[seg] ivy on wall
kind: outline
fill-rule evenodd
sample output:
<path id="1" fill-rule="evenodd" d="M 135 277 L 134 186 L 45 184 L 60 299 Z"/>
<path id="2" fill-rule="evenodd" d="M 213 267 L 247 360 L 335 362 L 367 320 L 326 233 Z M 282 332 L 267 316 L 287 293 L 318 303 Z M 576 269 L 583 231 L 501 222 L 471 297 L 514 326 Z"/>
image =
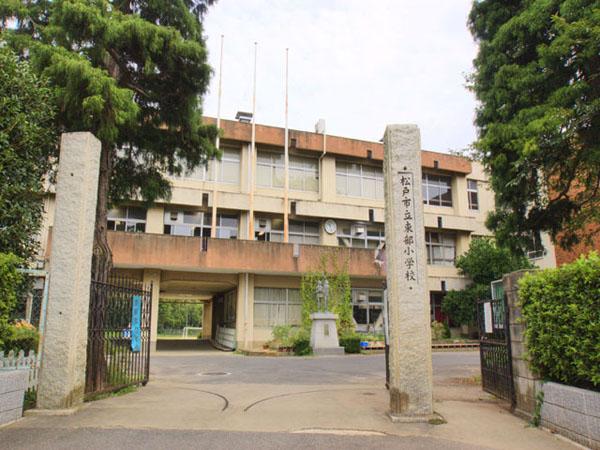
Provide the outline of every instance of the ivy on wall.
<path id="1" fill-rule="evenodd" d="M 302 300 L 302 326 L 310 331 L 311 325 L 310 315 L 318 311 L 317 290 L 317 284 L 319 280 L 326 278 L 329 284 L 329 290 L 328 309 L 339 316 L 336 323 L 339 335 L 347 334 L 354 331 L 354 325 L 352 313 L 351 288 L 350 277 L 348 273 L 348 261 L 341 263 L 333 253 L 326 253 L 321 258 L 319 265 L 315 270 L 306 273 L 302 276 L 300 293 Z"/>

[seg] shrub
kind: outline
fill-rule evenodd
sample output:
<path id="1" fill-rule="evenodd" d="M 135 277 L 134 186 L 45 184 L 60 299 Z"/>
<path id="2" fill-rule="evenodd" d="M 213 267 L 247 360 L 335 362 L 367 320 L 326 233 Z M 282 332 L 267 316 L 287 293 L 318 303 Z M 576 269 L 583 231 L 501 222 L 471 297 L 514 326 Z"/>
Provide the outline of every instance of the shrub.
<path id="1" fill-rule="evenodd" d="M 599 345 L 600 327 L 600 256 L 593 251 L 587 258 L 582 256 L 576 261 L 556 269 L 549 269 L 526 274 L 519 282 L 519 296 L 526 325 L 525 334 L 532 368 L 543 378 L 576 386 L 598 390 L 600 386 L 600 349 Z"/>
<path id="2" fill-rule="evenodd" d="M 360 335 L 354 334 L 348 334 L 342 336 L 339 340 L 340 346 L 344 347 L 345 353 L 360 353 L 361 348 L 360 343 L 362 339 Z"/>
<path id="3" fill-rule="evenodd" d="M 437 340 L 446 339 L 450 337 L 450 332 L 447 324 L 437 321 L 432 321 L 431 326 L 432 340 Z"/>
<path id="4" fill-rule="evenodd" d="M 300 356 L 304 356 L 312 354 L 312 349 L 310 345 L 310 333 L 306 329 L 300 328 L 293 338 L 293 343 L 292 347 L 295 355 Z"/>
<path id="5" fill-rule="evenodd" d="M 40 338 L 38 331 L 34 326 L 25 321 L 20 321 L 10 326 L 10 336 L 6 339 L 4 347 L 6 351 L 13 350 L 17 352 L 22 350 L 27 354 L 30 350 L 38 351 L 39 338 Z"/>
<path id="6" fill-rule="evenodd" d="M 14 333 L 10 325 L 9 320 L 10 315 L 17 304 L 17 294 L 19 287 L 23 281 L 23 277 L 17 270 L 22 260 L 13 254 L 0 253 L 0 348 L 5 348 L 5 341 Z"/>

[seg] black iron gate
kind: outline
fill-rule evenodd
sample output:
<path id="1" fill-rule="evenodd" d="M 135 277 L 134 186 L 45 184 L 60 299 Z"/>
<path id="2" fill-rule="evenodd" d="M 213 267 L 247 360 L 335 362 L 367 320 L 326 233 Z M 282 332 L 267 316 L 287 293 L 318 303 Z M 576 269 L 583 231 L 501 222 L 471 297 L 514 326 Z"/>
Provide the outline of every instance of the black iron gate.
<path id="1" fill-rule="evenodd" d="M 477 309 L 480 340 L 480 356 L 481 362 L 482 384 L 484 390 L 513 403 L 514 399 L 510 337 L 508 322 L 508 309 L 505 295 L 498 299 L 479 300 Z"/>
<path id="2" fill-rule="evenodd" d="M 95 394 L 117 390 L 127 386 L 147 383 L 149 376 L 150 350 L 151 296 L 151 286 L 145 290 L 141 282 L 125 279 L 112 279 L 108 282 L 92 281 L 90 292 L 90 301 L 85 394 L 88 398 Z"/>

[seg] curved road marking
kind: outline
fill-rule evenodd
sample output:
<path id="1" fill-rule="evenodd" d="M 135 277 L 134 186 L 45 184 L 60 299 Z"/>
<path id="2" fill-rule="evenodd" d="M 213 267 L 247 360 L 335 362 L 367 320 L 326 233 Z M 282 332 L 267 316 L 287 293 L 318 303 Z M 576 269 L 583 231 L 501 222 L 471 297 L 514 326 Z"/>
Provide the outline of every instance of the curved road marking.
<path id="1" fill-rule="evenodd" d="M 366 388 L 348 388 L 344 389 L 322 389 L 309 391 L 305 391 L 290 393 L 281 394 L 269 397 L 264 398 L 254 402 L 245 408 L 243 411 L 246 412 L 251 408 L 259 404 L 273 399 L 306 394 L 323 392 L 344 391 L 366 391 Z"/>

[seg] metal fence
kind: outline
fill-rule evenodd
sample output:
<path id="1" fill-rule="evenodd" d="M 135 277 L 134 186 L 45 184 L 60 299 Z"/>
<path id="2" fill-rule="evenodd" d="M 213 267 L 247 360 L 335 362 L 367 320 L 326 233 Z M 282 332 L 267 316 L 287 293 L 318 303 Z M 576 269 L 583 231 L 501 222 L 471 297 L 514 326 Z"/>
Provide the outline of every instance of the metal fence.
<path id="1" fill-rule="evenodd" d="M 91 281 L 86 378 L 86 398 L 104 392 L 114 391 L 130 385 L 146 384 L 149 377 L 150 350 L 151 286 L 145 289 L 139 281 L 125 279 L 110 279 L 109 282 Z"/>
<path id="2" fill-rule="evenodd" d="M 513 403 L 514 399 L 511 352 L 510 347 L 510 335 L 508 325 L 508 310 L 505 295 L 498 299 L 479 300 L 477 309 L 480 340 L 480 351 L 482 382 L 482 386 L 484 390 Z"/>

